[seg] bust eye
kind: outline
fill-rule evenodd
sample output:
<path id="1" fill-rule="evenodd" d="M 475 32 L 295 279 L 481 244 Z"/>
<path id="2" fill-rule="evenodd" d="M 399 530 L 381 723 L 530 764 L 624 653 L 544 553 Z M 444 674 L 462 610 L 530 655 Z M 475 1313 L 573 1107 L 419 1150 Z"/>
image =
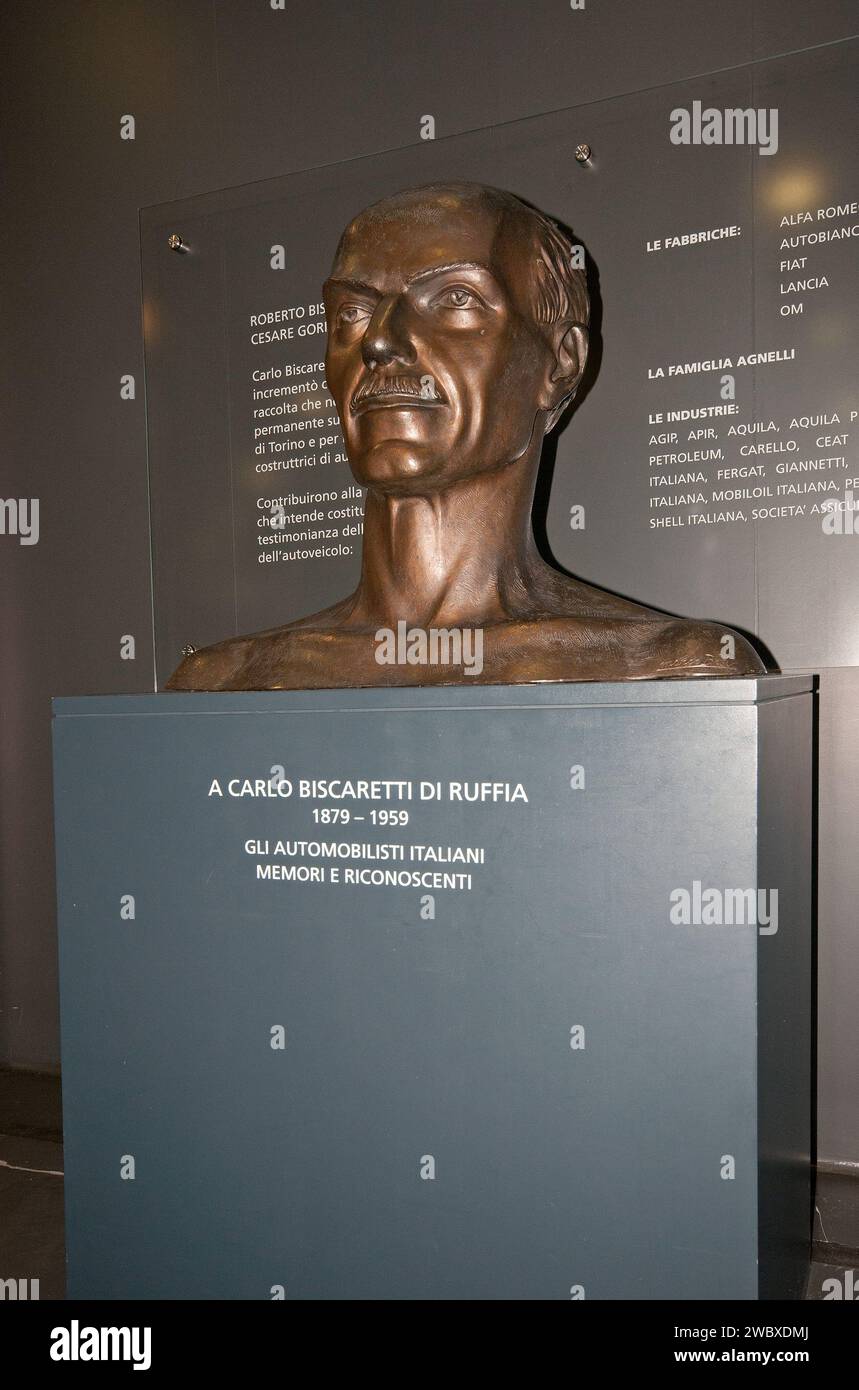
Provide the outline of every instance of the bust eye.
<path id="1" fill-rule="evenodd" d="M 352 303 L 341 304 L 337 311 L 337 323 L 354 324 L 360 321 L 361 318 L 367 316 L 367 310 L 362 306 Z"/>
<path id="2" fill-rule="evenodd" d="M 480 307 L 482 301 L 471 291 L 461 286 L 452 286 L 441 293 L 433 301 L 433 306 L 457 309 L 470 309 Z"/>

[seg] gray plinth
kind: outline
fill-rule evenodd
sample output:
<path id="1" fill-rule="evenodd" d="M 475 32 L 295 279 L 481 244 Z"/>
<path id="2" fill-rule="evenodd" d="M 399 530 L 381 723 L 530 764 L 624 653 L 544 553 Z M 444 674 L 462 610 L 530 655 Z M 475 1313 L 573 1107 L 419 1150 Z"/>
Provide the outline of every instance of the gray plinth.
<path id="1" fill-rule="evenodd" d="M 54 702 L 69 1295 L 75 1297 L 301 1299 L 746 1299 L 800 1296 L 809 1238 L 812 724 L 811 678 L 495 688 L 79 698 Z M 412 800 L 385 788 L 377 799 L 300 795 L 310 779 L 411 784 Z M 484 850 L 484 863 L 430 857 L 417 848 Z M 748 914 L 753 920 L 682 922 L 684 889 L 692 918 Z M 373 812 L 407 811 L 408 824 L 373 824 Z M 271 795 L 230 795 L 232 781 L 258 783 Z M 440 784 L 441 797 L 420 799 L 420 784 Z M 313 814 L 349 810 L 348 824 Z M 476 783 L 502 787 L 465 800 Z"/>

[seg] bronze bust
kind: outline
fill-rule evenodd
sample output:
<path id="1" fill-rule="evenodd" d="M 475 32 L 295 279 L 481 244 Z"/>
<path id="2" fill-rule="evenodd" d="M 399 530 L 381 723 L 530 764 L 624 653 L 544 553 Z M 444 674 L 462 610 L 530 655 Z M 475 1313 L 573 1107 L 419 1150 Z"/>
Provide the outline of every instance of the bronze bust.
<path id="1" fill-rule="evenodd" d="M 746 639 L 716 623 L 673 618 L 572 578 L 544 562 L 533 539 L 531 512 L 543 440 L 579 388 L 587 356 L 589 305 L 585 273 L 572 265 L 572 244 L 554 223 L 513 195 L 483 185 L 454 183 L 409 189 L 366 208 L 345 229 L 324 292 L 328 329 L 326 371 L 355 479 L 367 490 L 361 576 L 355 592 L 329 608 L 281 627 L 222 641 L 186 656 L 167 684 L 168 690 L 232 690 L 613 680 L 760 675 L 766 668 Z"/>

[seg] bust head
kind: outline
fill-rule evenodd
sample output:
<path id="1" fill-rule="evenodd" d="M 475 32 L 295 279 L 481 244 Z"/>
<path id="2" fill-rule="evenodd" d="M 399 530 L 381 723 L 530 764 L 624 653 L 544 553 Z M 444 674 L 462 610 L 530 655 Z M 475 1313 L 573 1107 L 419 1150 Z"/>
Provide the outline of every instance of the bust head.
<path id="1" fill-rule="evenodd" d="M 454 183 L 419 186 L 375 203 L 355 217 L 342 236 L 324 292 L 328 323 L 327 380 L 339 411 L 349 459 L 358 482 L 369 488 L 400 494 L 432 492 L 474 474 L 500 469 L 521 460 L 536 470 L 543 436 L 552 427 L 578 387 L 586 360 L 589 305 L 584 271 L 572 267 L 572 244 L 550 220 L 510 194 L 481 184 Z"/>

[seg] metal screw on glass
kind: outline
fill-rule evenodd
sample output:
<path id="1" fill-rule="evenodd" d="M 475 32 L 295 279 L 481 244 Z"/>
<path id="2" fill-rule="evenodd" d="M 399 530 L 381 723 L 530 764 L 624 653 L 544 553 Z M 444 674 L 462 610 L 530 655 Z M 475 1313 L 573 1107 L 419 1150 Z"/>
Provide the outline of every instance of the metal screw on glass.
<path id="1" fill-rule="evenodd" d="M 191 644 L 187 644 L 181 648 L 181 653 L 183 657 L 188 657 L 196 653 L 197 648 Z"/>
<path id="2" fill-rule="evenodd" d="M 169 236 L 168 241 L 168 246 L 173 250 L 177 252 L 183 253 L 187 252 L 189 248 L 183 241 L 180 235 L 174 233 Z"/>
<path id="3" fill-rule="evenodd" d="M 581 143 L 576 147 L 575 154 L 576 161 L 582 164 L 590 162 L 592 154 L 591 147 L 586 143 Z"/>

